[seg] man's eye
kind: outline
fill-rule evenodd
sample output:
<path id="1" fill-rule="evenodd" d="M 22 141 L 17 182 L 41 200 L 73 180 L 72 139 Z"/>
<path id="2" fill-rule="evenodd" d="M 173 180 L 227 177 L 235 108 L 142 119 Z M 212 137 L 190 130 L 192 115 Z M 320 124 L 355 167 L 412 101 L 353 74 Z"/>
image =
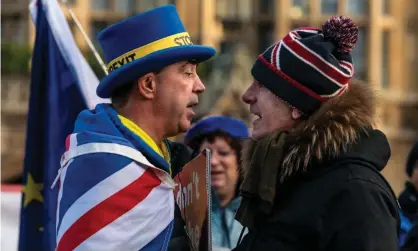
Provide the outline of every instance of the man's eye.
<path id="1" fill-rule="evenodd" d="M 194 74 L 190 72 L 188 72 L 184 73 L 188 76 L 192 76 Z"/>

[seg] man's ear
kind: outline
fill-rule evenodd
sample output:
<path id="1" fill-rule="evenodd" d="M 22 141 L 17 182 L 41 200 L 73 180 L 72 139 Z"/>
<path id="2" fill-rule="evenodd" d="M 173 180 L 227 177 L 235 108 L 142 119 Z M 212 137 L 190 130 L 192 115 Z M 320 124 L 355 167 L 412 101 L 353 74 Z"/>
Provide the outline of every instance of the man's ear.
<path id="1" fill-rule="evenodd" d="M 153 99 L 155 95 L 156 89 L 156 75 L 153 73 L 148 73 L 137 79 L 137 85 L 139 93 L 146 99 Z"/>
<path id="2" fill-rule="evenodd" d="M 292 108 L 292 118 L 295 120 L 299 119 L 299 117 L 300 119 L 302 115 L 300 111 L 294 108 Z"/>

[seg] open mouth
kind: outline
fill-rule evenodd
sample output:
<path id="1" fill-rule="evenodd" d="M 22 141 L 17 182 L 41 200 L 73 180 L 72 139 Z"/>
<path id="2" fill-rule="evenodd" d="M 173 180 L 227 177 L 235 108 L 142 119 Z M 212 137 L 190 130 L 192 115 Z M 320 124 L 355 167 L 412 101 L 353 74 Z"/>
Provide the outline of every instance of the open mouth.
<path id="1" fill-rule="evenodd" d="M 211 175 L 215 176 L 223 174 L 223 172 L 221 171 L 213 171 L 212 170 Z"/>
<path id="2" fill-rule="evenodd" d="M 253 114 L 253 120 L 257 120 L 262 118 L 261 115 L 257 114 Z"/>

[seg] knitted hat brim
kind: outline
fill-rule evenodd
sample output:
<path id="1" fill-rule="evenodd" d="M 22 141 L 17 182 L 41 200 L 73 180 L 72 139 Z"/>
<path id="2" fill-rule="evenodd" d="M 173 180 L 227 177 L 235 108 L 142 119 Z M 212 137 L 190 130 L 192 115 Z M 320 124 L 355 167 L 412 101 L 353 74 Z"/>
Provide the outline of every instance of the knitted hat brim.
<path id="1" fill-rule="evenodd" d="M 309 115 L 316 111 L 322 104 L 321 97 L 317 95 L 310 90 L 305 87 L 278 70 L 272 68 L 274 67 L 269 67 L 268 62 L 263 62 L 263 57 L 259 56 L 254 65 L 251 72 L 255 80 L 268 89 L 279 98 L 284 101 L 290 106 L 299 110 L 305 115 Z"/>

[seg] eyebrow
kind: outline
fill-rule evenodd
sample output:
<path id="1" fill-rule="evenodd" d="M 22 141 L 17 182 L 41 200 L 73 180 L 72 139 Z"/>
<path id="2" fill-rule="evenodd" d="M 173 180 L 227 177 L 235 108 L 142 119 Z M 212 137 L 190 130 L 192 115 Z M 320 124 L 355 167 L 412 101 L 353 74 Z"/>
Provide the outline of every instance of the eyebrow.
<path id="1" fill-rule="evenodd" d="M 187 65 L 195 65 L 196 67 L 197 68 L 199 64 L 197 62 L 189 60 L 190 61 L 187 61 L 179 67 L 181 68 L 179 69 L 184 70 Z"/>

